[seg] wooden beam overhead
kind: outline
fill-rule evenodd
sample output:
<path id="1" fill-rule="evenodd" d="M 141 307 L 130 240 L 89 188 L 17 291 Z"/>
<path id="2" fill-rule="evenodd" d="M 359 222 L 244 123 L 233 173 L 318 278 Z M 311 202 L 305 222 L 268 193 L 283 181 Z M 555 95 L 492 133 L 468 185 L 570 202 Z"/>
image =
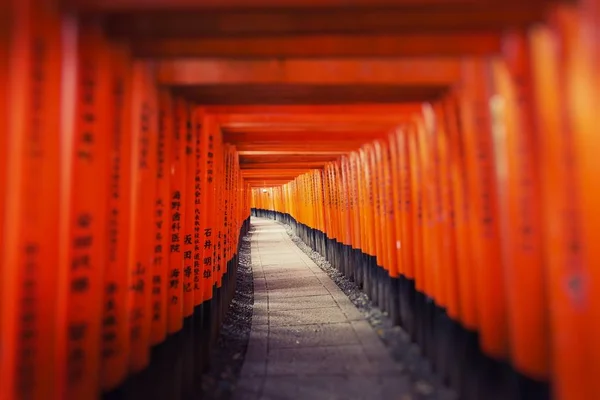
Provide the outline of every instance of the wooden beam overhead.
<path id="1" fill-rule="evenodd" d="M 279 115 L 321 114 L 335 114 L 340 115 L 344 114 L 361 115 L 401 115 L 414 112 L 419 112 L 422 108 L 421 104 L 402 103 L 394 104 L 369 103 L 357 105 L 353 104 L 315 105 L 236 105 L 232 106 L 228 105 L 202 105 L 202 109 L 207 113 L 214 114 L 256 114 Z"/>
<path id="2" fill-rule="evenodd" d="M 343 145 L 345 143 L 353 144 L 367 141 L 386 135 L 387 130 L 359 131 L 312 131 L 296 135 L 292 133 L 284 131 L 264 132 L 259 131 L 255 132 L 234 132 L 224 129 L 223 134 L 224 141 L 236 145 L 239 151 L 241 150 L 240 145 L 251 144 L 259 148 L 276 145 L 283 144 L 297 148 L 310 148 L 314 146 L 318 146 L 325 147 Z"/>
<path id="3" fill-rule="evenodd" d="M 343 152 L 340 154 L 335 153 L 325 154 L 293 153 L 287 154 L 283 153 L 264 155 L 240 155 L 240 165 L 261 164 L 268 164 L 275 165 L 281 163 L 305 164 L 308 168 L 313 163 L 325 163 L 334 161 L 347 152 Z"/>
<path id="4" fill-rule="evenodd" d="M 250 170 L 243 169 L 240 171 L 242 177 L 246 178 L 250 177 L 254 178 L 265 179 L 269 178 L 286 179 L 291 180 L 298 176 L 308 172 L 312 170 L 310 167 L 305 169 L 292 169 L 294 170 L 274 169 Z"/>
<path id="5" fill-rule="evenodd" d="M 304 153 L 311 150 L 340 150 L 345 152 L 349 152 L 359 148 L 367 141 L 339 142 L 329 142 L 329 145 L 324 145 L 320 142 L 317 141 L 303 144 L 283 142 L 272 144 L 255 143 L 251 141 L 245 143 L 234 145 L 238 151 L 250 151 L 254 150 L 269 151 L 281 151 L 286 150 L 293 151 L 297 153 Z M 370 138 L 371 140 L 375 138 Z"/>
<path id="6" fill-rule="evenodd" d="M 380 84 L 376 85 L 318 85 L 286 84 L 264 85 L 217 85 L 185 86 L 175 87 L 174 93 L 197 104 L 208 105 L 229 105 L 233 106 L 248 105 L 329 105 L 352 104 L 356 105 L 377 103 L 384 104 L 388 103 L 393 104 L 432 101 L 441 97 L 447 90 L 447 86 L 400 86 Z"/>
<path id="7" fill-rule="evenodd" d="M 370 7 L 411 6 L 420 5 L 435 6 L 451 4 L 459 5 L 498 4 L 499 0 L 257 0 L 253 1 L 243 0 L 61 0 L 64 6 L 73 9 L 84 11 L 106 12 L 152 10 L 214 10 L 249 9 L 282 8 L 315 8 L 350 7 L 355 8 Z M 523 0 L 505 0 L 505 3 L 515 3 Z"/>
<path id="8" fill-rule="evenodd" d="M 427 56 L 450 57 L 465 55 L 483 55 L 499 53 L 501 44 L 500 34 L 485 32 L 461 33 L 429 34 L 416 34 L 404 35 L 400 34 L 370 35 L 361 34 L 351 35 L 291 35 L 272 37 L 240 37 L 232 38 L 226 37 L 187 39 L 140 39 L 132 42 L 132 51 L 136 57 L 161 59 L 174 58 L 244 58 L 303 57 L 307 58 L 358 57 L 420 57 Z"/>
<path id="9" fill-rule="evenodd" d="M 412 115 L 419 113 L 421 109 L 417 107 L 405 113 L 379 114 L 302 114 L 295 115 L 277 114 L 226 114 L 216 115 L 217 122 L 222 128 L 231 132 L 249 132 L 256 131 L 267 132 L 272 131 L 287 132 L 299 132 L 314 130 L 322 132 L 329 131 L 347 132 L 385 129 L 380 127 L 394 126 L 405 123 L 410 120 Z"/>
<path id="10" fill-rule="evenodd" d="M 276 155 L 278 156 L 283 155 L 287 156 L 294 155 L 298 155 L 298 152 L 294 151 L 284 150 L 280 151 L 266 151 L 254 150 L 252 151 L 238 151 L 239 156 L 263 156 Z M 310 156 L 312 155 L 320 157 L 323 156 L 330 156 L 341 155 L 346 153 L 346 151 L 340 150 L 321 151 L 315 150 L 310 151 L 306 151 L 301 154 L 303 156 Z"/>
<path id="11" fill-rule="evenodd" d="M 300 59 L 280 60 L 276 59 L 264 60 L 225 60 L 219 59 L 183 60 L 163 61 L 158 67 L 158 79 L 161 84 L 175 86 L 213 85 L 249 84 L 253 85 L 264 84 L 347 85 L 365 85 L 372 84 L 418 86 L 445 86 L 457 82 L 461 76 L 461 64 L 459 58 L 415 58 L 409 59 Z"/>
<path id="12" fill-rule="evenodd" d="M 317 34 L 348 34 L 415 33 L 487 30 L 501 30 L 508 27 L 524 26 L 541 19 L 544 7 L 540 7 L 539 1 L 529 1 L 516 4 L 498 2 L 493 5 L 483 3 L 466 5 L 448 4 L 438 5 L 434 8 L 426 5 L 409 6 L 354 8 L 349 7 L 335 8 L 292 9 L 228 10 L 143 11 L 134 13 L 122 13 L 110 15 L 107 21 L 107 31 L 112 36 L 120 38 L 192 38 L 226 36 L 251 36 Z"/>
<path id="13" fill-rule="evenodd" d="M 296 169 L 300 170 L 304 170 L 307 168 L 316 169 L 321 168 L 329 162 L 327 161 L 307 161 L 298 163 L 296 162 L 272 163 L 263 163 L 259 162 L 253 163 L 244 163 L 240 164 L 241 169 L 249 170 L 252 169 L 260 169 L 258 170 L 267 169 L 280 168 L 288 170 L 292 170 Z"/>
<path id="14" fill-rule="evenodd" d="M 288 179 L 272 179 L 264 180 L 260 179 L 256 180 L 251 178 L 246 178 L 245 181 L 248 184 L 253 188 L 258 188 L 279 187 L 291 181 Z"/>

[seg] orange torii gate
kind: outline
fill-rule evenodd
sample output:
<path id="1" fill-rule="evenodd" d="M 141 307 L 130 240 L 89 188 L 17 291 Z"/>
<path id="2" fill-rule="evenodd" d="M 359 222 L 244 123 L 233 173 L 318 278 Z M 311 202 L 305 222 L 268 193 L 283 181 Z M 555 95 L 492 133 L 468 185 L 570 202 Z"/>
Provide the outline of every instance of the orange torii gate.
<path id="1" fill-rule="evenodd" d="M 356 282 L 412 336 L 443 377 L 465 397 L 542 398 L 573 400 L 594 398 L 599 388 L 600 252 L 594 242 L 599 228 L 597 106 L 600 102 L 600 8 L 597 1 L 435 0 L 260 0 L 249 3 L 242 0 L 10 0 L 0 5 L 0 224 L 0 399 L 90 399 L 121 388 L 130 377 L 164 362 L 157 354 L 170 352 L 182 343 L 194 342 L 175 381 L 162 395 L 175 398 L 192 395 L 234 290 L 239 238 L 248 231 L 250 211 L 290 223 L 303 239 Z"/>

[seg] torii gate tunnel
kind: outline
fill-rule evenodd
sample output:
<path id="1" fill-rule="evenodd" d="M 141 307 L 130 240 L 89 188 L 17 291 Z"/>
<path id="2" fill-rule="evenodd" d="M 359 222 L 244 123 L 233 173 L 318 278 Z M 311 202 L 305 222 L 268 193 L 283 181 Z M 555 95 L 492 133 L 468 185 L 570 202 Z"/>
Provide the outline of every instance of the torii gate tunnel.
<path id="1" fill-rule="evenodd" d="M 600 1 L 593 0 L 1 0 L 0 23 L 0 399 L 86 400 L 104 397 L 156 363 L 154 348 L 184 339 L 181 333 L 193 320 L 195 343 L 192 364 L 183 367 L 193 381 L 210 368 L 210 353 L 235 292 L 241 239 L 249 233 L 251 216 L 282 222 L 365 292 L 419 346 L 441 378 L 465 399 L 470 392 L 451 377 L 473 374 L 473 364 L 499 377 L 496 388 L 522 399 L 592 400 L 600 394 L 600 199 Z M 194 395 L 170 393 L 161 398 L 190 398 Z"/>

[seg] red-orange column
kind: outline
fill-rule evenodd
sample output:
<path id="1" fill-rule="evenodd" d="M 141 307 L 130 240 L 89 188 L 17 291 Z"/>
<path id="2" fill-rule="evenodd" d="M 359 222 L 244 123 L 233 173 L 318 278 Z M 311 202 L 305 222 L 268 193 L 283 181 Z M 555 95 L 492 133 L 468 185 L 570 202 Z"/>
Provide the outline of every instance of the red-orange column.
<path id="1" fill-rule="evenodd" d="M 373 150 L 372 167 L 374 172 L 375 180 L 374 178 L 375 190 L 374 195 L 376 199 L 377 215 L 377 232 L 380 234 L 377 236 L 378 244 L 378 263 L 385 271 L 389 273 L 389 260 L 387 250 L 387 239 L 388 237 L 386 200 L 385 195 L 386 195 L 384 170 L 385 166 L 383 151 L 383 143 L 379 140 L 373 143 Z"/>
<path id="2" fill-rule="evenodd" d="M 215 232 L 213 258 L 216 268 L 216 286 L 218 290 L 222 287 L 223 277 L 225 271 L 223 258 L 222 254 L 223 250 L 223 217 L 224 177 L 224 172 L 225 158 L 223 150 L 223 145 L 219 128 L 214 131 L 213 139 L 214 147 L 213 151 L 215 167 L 214 172 L 215 196 L 215 220 L 214 224 Z M 269 209 L 273 210 L 274 205 L 273 201 L 274 195 L 273 190 L 270 190 Z"/>
<path id="3" fill-rule="evenodd" d="M 111 94 L 110 103 L 112 107 L 110 111 L 113 117 L 110 121 L 110 163 L 108 172 L 110 177 L 108 199 L 108 256 L 104 286 L 103 314 L 101 386 L 103 390 L 112 390 L 125 380 L 129 369 L 129 304 L 128 300 L 129 282 L 129 250 L 131 199 L 131 153 L 132 149 L 131 120 L 131 89 L 131 63 L 126 49 L 122 46 L 115 46 L 111 53 L 113 67 L 110 84 Z"/>
<path id="4" fill-rule="evenodd" d="M 214 181 L 215 177 L 214 132 L 218 127 L 214 116 L 205 115 L 202 122 L 201 153 L 201 159 L 203 167 L 201 184 L 202 190 L 201 231 L 202 251 L 201 261 L 203 270 L 202 274 L 203 278 L 203 292 L 205 301 L 212 299 L 213 291 L 213 287 L 216 281 L 215 271 L 216 269 L 213 259 L 214 245 L 214 222 L 215 188 Z"/>
<path id="5" fill-rule="evenodd" d="M 357 167 L 359 175 L 359 179 L 360 183 L 359 188 L 359 194 L 361 213 L 361 226 L 363 226 L 361 239 L 362 251 L 366 254 L 373 256 L 375 255 L 373 247 L 373 238 L 371 234 L 372 215 L 371 208 L 371 199 L 368 183 L 370 178 L 368 172 L 370 171 L 366 167 L 367 161 L 365 148 L 364 147 L 359 150 L 359 157 L 357 161 Z"/>
<path id="6" fill-rule="evenodd" d="M 76 47 L 76 64 L 67 66 L 68 73 L 75 74 L 75 98 L 63 97 L 66 107 L 72 107 L 73 114 L 64 109 L 65 123 L 63 129 L 64 139 L 62 195 L 61 232 L 59 248 L 65 251 L 59 267 L 61 279 L 58 287 L 61 293 L 61 304 L 59 330 L 65 343 L 61 344 L 60 361 L 65 369 L 65 388 L 61 398 L 73 399 L 94 398 L 99 394 L 100 382 L 101 340 L 104 286 L 104 274 L 107 263 L 108 236 L 107 211 L 108 206 L 110 137 L 106 132 L 110 131 L 108 116 L 110 100 L 110 57 L 99 27 L 89 24 L 82 24 Z"/>
<path id="7" fill-rule="evenodd" d="M 442 181 L 440 177 L 442 171 L 439 145 L 440 137 L 443 133 L 443 125 L 439 119 L 440 115 L 436 116 L 432 104 L 426 104 L 423 109 L 426 136 L 425 134 L 427 166 L 427 186 L 428 198 L 427 215 L 429 250 L 426 251 L 430 257 L 428 263 L 432 275 L 431 279 L 437 305 L 442 308 L 447 308 L 447 294 L 446 289 L 448 266 L 448 259 L 443 257 L 443 239 L 444 219 L 442 193 Z"/>
<path id="8" fill-rule="evenodd" d="M 405 222 L 403 198 L 402 185 L 405 183 L 401 177 L 401 166 L 399 150 L 399 142 L 404 139 L 401 137 L 403 130 L 398 128 L 388 136 L 388 142 L 389 165 L 390 193 L 390 208 L 394 218 L 389 222 L 394 225 L 395 237 L 395 241 L 392 245 L 392 250 L 396 253 L 394 256 L 396 260 L 396 268 L 399 275 L 406 275 L 405 254 L 406 250 L 402 246 L 408 242 L 405 238 L 405 233 L 403 230 L 403 223 Z"/>
<path id="9" fill-rule="evenodd" d="M 349 165 L 350 161 L 348 155 L 342 158 L 340 165 L 341 175 L 343 180 L 342 199 L 344 207 L 343 208 L 343 213 L 342 232 L 344 235 L 344 244 L 348 246 L 352 246 L 352 241 L 353 233 L 355 229 L 352 211 L 353 207 L 352 190 L 352 178 Z M 314 204 L 315 213 L 318 209 L 317 196 L 315 192 L 315 206 Z"/>
<path id="10" fill-rule="evenodd" d="M 195 135 L 198 133 L 196 128 L 194 119 L 195 113 L 192 113 L 191 105 L 186 105 L 182 110 L 184 137 L 184 149 L 185 187 L 182 192 L 183 207 L 185 208 L 184 214 L 185 222 L 183 229 L 183 293 L 184 297 L 183 316 L 188 317 L 192 315 L 195 306 L 194 299 L 194 282 L 193 265 L 194 243 L 195 201 L 194 187 L 196 167 L 195 151 L 194 150 L 196 143 Z"/>
<path id="11" fill-rule="evenodd" d="M 182 101 L 178 99 L 173 103 L 173 115 L 174 119 L 170 166 L 170 196 L 168 208 L 170 214 L 169 247 L 170 257 L 169 262 L 168 285 L 169 289 L 167 298 L 168 308 L 168 333 L 175 333 L 183 328 L 183 308 L 184 304 L 183 281 L 183 265 L 185 217 L 185 142 L 185 122 L 181 116 Z"/>
<path id="12" fill-rule="evenodd" d="M 194 196 L 193 240 L 194 245 L 193 258 L 193 272 L 194 294 L 194 305 L 199 306 L 204 300 L 203 286 L 202 281 L 202 230 L 201 226 L 202 204 L 202 162 L 201 147 L 202 123 L 202 113 L 198 110 L 194 110 L 195 115 L 194 120 L 195 138 L 194 151 L 194 188 L 193 192 Z"/>
<path id="13" fill-rule="evenodd" d="M 471 227 L 472 248 L 474 253 L 475 274 L 481 349 L 488 355 L 496 359 L 506 358 L 508 347 L 506 301 L 500 246 L 497 190 L 493 140 L 491 130 L 489 106 L 490 94 L 489 82 L 490 74 L 489 64 L 485 60 L 471 59 L 464 62 L 461 110 L 465 142 L 467 169 L 469 178 L 470 200 L 473 204 L 473 217 Z"/>
<path id="14" fill-rule="evenodd" d="M 504 265 L 506 280 L 508 315 L 512 365 L 521 373 L 538 380 L 547 380 L 549 376 L 548 348 L 549 344 L 548 323 L 548 314 L 542 241 L 542 207 L 539 148 L 540 136 L 534 119 L 535 111 L 533 99 L 530 51 L 526 36 L 518 31 L 506 36 L 504 43 L 505 60 L 494 63 L 494 80 L 498 95 L 491 103 L 498 146 L 497 159 L 502 217 Z"/>
<path id="15" fill-rule="evenodd" d="M 215 235 L 213 239 L 213 261 L 215 265 L 216 281 L 216 287 L 221 289 L 222 283 L 222 279 L 224 272 L 224 268 L 222 256 L 223 228 L 223 166 L 224 164 L 220 128 L 213 130 L 212 151 L 210 151 L 211 144 L 209 143 L 209 152 L 213 154 L 214 162 L 214 185 L 215 189 L 214 212 L 215 216 L 213 225 Z M 269 209 L 273 209 L 272 202 L 270 202 Z M 271 201 L 273 197 L 273 192 L 271 189 Z"/>
<path id="16" fill-rule="evenodd" d="M 228 160 L 226 170 L 226 196 L 224 220 L 224 224 L 226 227 L 226 236 L 224 237 L 225 253 L 225 261 L 229 262 L 234 253 L 232 246 L 234 242 L 234 229 L 237 223 L 234 217 L 234 198 L 235 182 L 234 184 L 235 175 L 234 150 L 231 146 L 227 145 L 226 148 Z"/>
<path id="17" fill-rule="evenodd" d="M 470 226 L 473 215 L 472 209 L 473 205 L 469 198 L 469 192 L 464 137 L 455 95 L 448 98 L 444 105 L 446 120 L 446 130 L 448 139 L 451 175 L 454 216 L 454 221 L 456 236 L 456 246 L 457 280 L 460 303 L 460 321 L 463 327 L 471 331 L 477 331 L 477 303 L 475 295 L 476 286 L 473 259 L 473 250 L 471 246 Z"/>
<path id="18" fill-rule="evenodd" d="M 397 218 L 401 220 L 401 224 L 400 228 L 402 233 L 401 238 L 400 247 L 402 258 L 402 269 L 403 273 L 407 279 L 414 280 L 415 276 L 414 274 L 415 266 L 413 261 L 415 252 L 415 243 L 413 242 L 415 213 L 415 203 L 413 198 L 414 186 L 412 185 L 411 164 L 411 157 L 409 145 L 409 130 L 404 128 L 395 134 L 396 138 L 398 164 L 397 168 L 399 184 L 398 191 L 398 195 L 400 215 Z"/>
<path id="19" fill-rule="evenodd" d="M 390 145 L 388 141 L 382 142 L 382 177 L 383 197 L 385 213 L 385 236 L 383 237 L 388 265 L 387 267 L 389 276 L 397 279 L 399 275 L 398 271 L 397 244 L 399 236 L 396 228 L 395 219 L 398 218 L 395 211 L 394 202 L 394 187 L 392 179 L 392 154 L 390 149 Z"/>
<path id="20" fill-rule="evenodd" d="M 423 228 L 425 224 L 424 219 L 423 210 L 424 192 L 422 167 L 420 161 L 420 145 L 416 126 L 412 125 L 407 128 L 408 132 L 408 152 L 410 155 L 410 178 L 412 193 L 412 200 L 415 214 L 412 227 L 415 284 L 416 289 L 420 292 L 426 294 L 424 261 L 424 251 Z"/>
<path id="21" fill-rule="evenodd" d="M 152 270 L 152 313 L 151 344 L 155 345 L 163 341 L 167 337 L 168 314 L 168 296 L 170 267 L 171 217 L 171 190 L 170 186 L 172 146 L 173 134 L 173 101 L 170 93 L 164 89 L 159 92 L 158 129 L 157 146 L 156 185 L 155 207 L 153 220 L 154 224 L 154 256 Z"/>
<path id="22" fill-rule="evenodd" d="M 61 59 L 60 30 L 57 15 L 52 8 L 29 1 L 14 3 L 10 48 L 6 47 L 2 50 L 2 82 L 0 107 L 7 106 L 0 114 L 0 151 L 3 157 L 0 168 L 2 189 L 0 239 L 0 368 L 1 381 L 0 399 L 43 399 L 57 396 L 57 344 L 56 319 L 57 309 L 58 217 L 59 199 L 58 195 L 60 126 L 59 116 Z M 1 45 L 9 45 L 6 26 L 1 29 Z"/>
<path id="23" fill-rule="evenodd" d="M 11 58 L 9 49 L 13 35 L 13 22 L 16 18 L 12 10 L 14 6 L 11 2 L 3 2 L 0 6 L 0 12 L 4 13 L 8 18 L 9 22 L 0 25 L 0 187 L 6 188 L 7 170 L 7 153 L 9 126 L 9 117 L 11 114 L 9 111 L 9 85 L 10 81 L 9 70 L 9 63 Z M 6 196 L 2 195 L 0 198 L 0 243 L 4 244 L 5 226 L 5 208 Z M 4 348 L 5 344 L 2 332 L 6 332 L 3 328 L 2 307 L 4 300 L 0 300 L 0 353 L 5 354 Z M 4 246 L 0 246 L 0 277 L 4 268 Z M 0 374 L 3 369 L 2 361 L 0 361 Z"/>
<path id="24" fill-rule="evenodd" d="M 370 189 L 370 196 L 372 196 L 373 219 L 372 232 L 377 263 L 378 268 L 385 266 L 385 255 L 383 249 L 383 221 L 381 187 L 381 180 L 379 168 L 379 165 L 381 165 L 380 152 L 378 151 L 379 145 L 378 143 L 370 143 L 368 147 L 368 167 L 370 171 L 370 181 L 368 182 Z"/>
<path id="25" fill-rule="evenodd" d="M 407 153 L 410 155 L 410 178 L 414 216 L 412 227 L 412 237 L 414 268 L 414 274 L 415 286 L 418 291 L 425 294 L 424 250 L 423 231 L 424 220 L 423 211 L 423 189 L 422 168 L 420 164 L 420 147 L 418 138 L 417 129 L 414 125 L 407 127 L 408 143 Z"/>
<path id="26" fill-rule="evenodd" d="M 598 134 L 589 134 L 600 130 L 600 116 L 597 105 L 600 104 L 600 49 L 600 3 L 596 0 L 582 0 L 579 7 L 578 39 L 582 45 L 572 47 L 574 60 L 569 78 L 569 100 L 574 129 L 576 150 L 580 163 L 582 192 L 581 197 L 582 210 L 585 216 L 585 223 L 582 228 L 586 249 L 586 262 L 589 267 L 600 265 L 600 248 L 594 245 L 600 228 L 600 213 L 597 208 L 600 203 L 599 163 L 600 145 Z M 591 299 L 590 334 L 592 338 L 600 338 L 600 296 L 594 295 Z M 591 346 L 592 364 L 590 368 L 592 376 L 600 376 L 600 346 L 597 340 L 593 340 Z M 597 293 L 600 286 L 600 271 L 593 267 L 590 282 L 591 293 Z M 600 380 L 595 379 L 593 393 L 600 391 Z"/>
<path id="27" fill-rule="evenodd" d="M 151 270 L 154 265 L 154 243 L 155 235 L 153 231 L 154 223 L 153 218 L 155 210 L 157 146 L 158 128 L 157 114 L 158 110 L 158 97 L 152 68 L 147 63 L 135 62 L 133 68 L 133 82 L 132 125 L 133 129 L 132 174 L 132 202 L 136 208 L 132 210 L 130 266 L 131 270 L 130 285 L 130 332 L 131 348 L 130 367 L 135 372 L 140 371 L 148 365 L 149 357 L 151 322 Z"/>
<path id="28" fill-rule="evenodd" d="M 383 214 L 382 187 L 381 182 L 382 181 L 380 168 L 382 164 L 380 146 L 379 142 L 373 142 L 369 144 L 369 165 L 371 177 L 370 185 L 373 198 L 373 209 L 374 217 L 373 232 L 375 243 L 376 258 L 378 267 L 381 267 L 387 270 L 385 255 L 383 248 L 384 225 L 383 222 L 384 215 Z"/>
<path id="29" fill-rule="evenodd" d="M 460 305 L 456 243 L 456 230 L 453 189 L 454 191 L 450 147 L 450 140 L 448 134 L 447 119 L 445 107 L 440 103 L 435 106 L 436 122 L 436 131 L 433 151 L 438 154 L 437 172 L 438 180 L 438 195 L 436 217 L 438 221 L 438 232 L 439 260 L 442 277 L 440 284 L 443 288 L 445 299 L 445 305 L 447 314 L 456 321 L 460 321 Z"/>
<path id="30" fill-rule="evenodd" d="M 339 170 L 339 164 L 336 162 L 331 164 L 332 189 L 333 209 L 334 232 L 333 236 L 336 241 L 340 243 L 342 242 L 340 213 L 342 205 L 340 193 L 342 186 Z M 313 206 L 310 185 L 310 181 L 306 175 L 307 184 L 309 187 L 308 193 L 309 197 L 308 210 L 310 214 L 310 217 L 312 217 L 312 210 Z M 313 222 L 309 218 L 309 225 Z"/>
<path id="31" fill-rule="evenodd" d="M 228 144 L 225 148 L 226 161 L 225 172 L 225 195 L 224 208 L 223 223 L 225 231 L 223 240 L 224 244 L 224 257 L 226 266 L 233 254 L 231 247 L 233 240 L 233 232 L 232 228 L 234 225 L 232 216 L 233 212 L 232 206 L 233 202 L 232 196 L 233 192 L 234 166 L 233 159 L 233 149 Z"/>
<path id="32" fill-rule="evenodd" d="M 561 8 L 554 11 L 550 27 L 537 27 L 531 34 L 534 99 L 537 106 L 535 120 L 541 133 L 539 145 L 540 155 L 541 192 L 543 200 L 544 263 L 549 303 L 549 316 L 551 333 L 550 350 L 554 396 L 558 399 L 585 399 L 595 397 L 598 378 L 594 368 L 593 351 L 596 346 L 597 337 L 591 335 L 597 331 L 598 320 L 594 322 L 590 304 L 597 295 L 597 290 L 591 286 L 591 277 L 596 275 L 597 265 L 588 263 L 588 254 L 593 254 L 597 232 L 586 238 L 584 230 L 591 234 L 587 226 L 597 214 L 597 203 L 586 214 L 581 207 L 583 196 L 593 195 L 594 186 L 582 187 L 582 166 L 577 150 L 584 150 L 576 145 L 576 132 L 580 140 L 593 137 L 588 130 L 580 131 L 582 119 L 579 113 L 589 117 L 589 107 L 583 104 L 581 110 L 568 102 L 574 88 L 569 84 L 586 76 L 585 72 L 577 68 L 577 54 L 581 54 L 577 38 L 580 22 L 573 10 Z M 585 88 L 580 84 L 580 94 L 585 100 Z M 594 167 L 587 158 L 587 167 Z M 575 78 L 573 74 L 584 74 Z M 589 157 L 588 149 L 583 151 Z"/>
<path id="33" fill-rule="evenodd" d="M 350 213 L 350 217 L 353 229 L 352 228 L 351 244 L 353 249 L 360 249 L 360 232 L 362 228 L 361 226 L 359 205 L 358 190 L 359 181 L 356 172 L 356 165 L 357 153 L 353 151 L 349 156 L 347 165 L 347 169 L 349 180 L 350 200 L 349 198 Z"/>

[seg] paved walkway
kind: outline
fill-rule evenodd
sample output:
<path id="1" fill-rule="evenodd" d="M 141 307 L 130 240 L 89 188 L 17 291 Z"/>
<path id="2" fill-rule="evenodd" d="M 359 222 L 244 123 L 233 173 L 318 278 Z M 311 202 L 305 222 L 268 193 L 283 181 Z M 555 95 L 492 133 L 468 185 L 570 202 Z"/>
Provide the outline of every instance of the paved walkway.
<path id="1" fill-rule="evenodd" d="M 410 392 L 406 377 L 401 374 L 401 367 L 391 359 L 387 350 L 369 324 L 347 297 L 323 271 L 291 241 L 283 226 L 273 221 L 253 217 L 252 252 L 252 263 L 254 278 L 254 312 L 249 343 L 235 399 L 396 399 L 403 400 L 411 398 L 402 394 Z"/>

